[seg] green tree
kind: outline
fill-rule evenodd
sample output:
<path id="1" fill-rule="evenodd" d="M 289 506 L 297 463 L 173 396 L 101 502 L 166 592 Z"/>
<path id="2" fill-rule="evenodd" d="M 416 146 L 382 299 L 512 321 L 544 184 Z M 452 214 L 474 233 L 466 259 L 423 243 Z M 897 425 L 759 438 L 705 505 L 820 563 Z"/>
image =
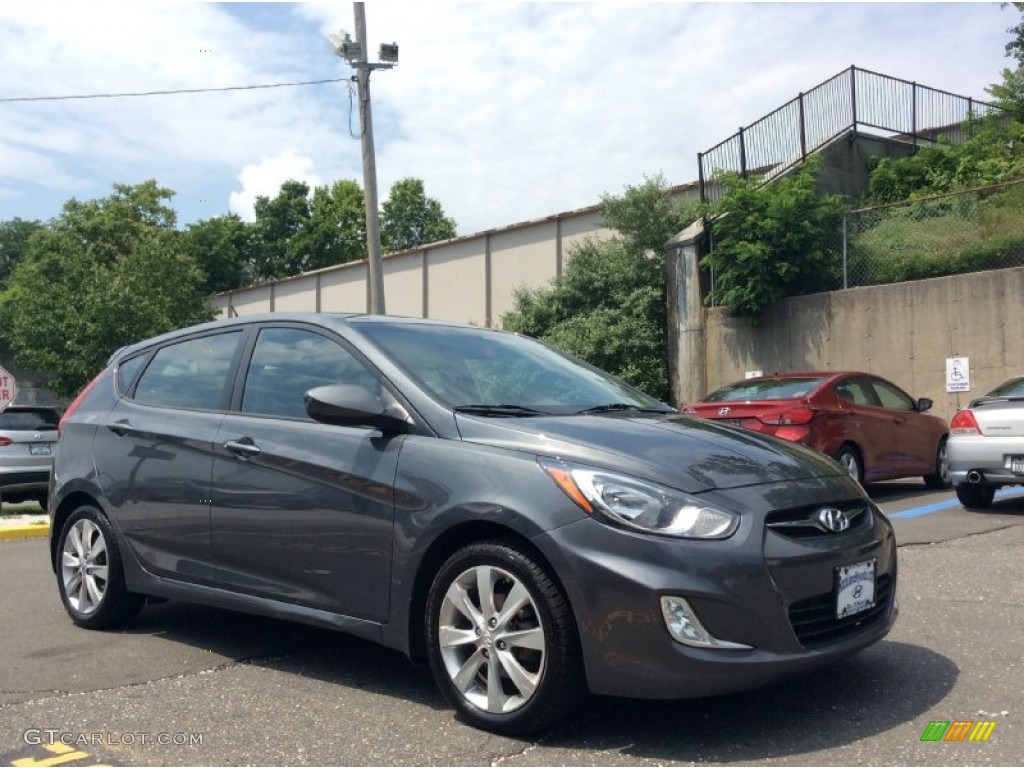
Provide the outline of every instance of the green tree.
<path id="1" fill-rule="evenodd" d="M 1005 55 L 1017 61 L 1016 69 L 1004 68 L 1001 73 L 1003 82 L 989 86 L 986 90 L 996 99 L 1000 106 L 1007 110 L 1017 121 L 1024 122 L 1024 2 L 1004 3 L 1013 7 L 1023 15 L 1017 25 L 1006 29 L 1014 37 L 1005 45 Z"/>
<path id="2" fill-rule="evenodd" d="M 234 214 L 228 214 L 199 221 L 189 225 L 181 236 L 183 250 L 191 256 L 206 275 L 202 288 L 206 292 L 212 294 L 244 286 L 251 281 L 254 241 L 253 227 Z"/>
<path id="3" fill-rule="evenodd" d="M 515 292 L 515 309 L 501 318 L 504 328 L 538 337 L 615 374 L 653 396 L 663 399 L 668 398 L 667 331 L 663 245 L 697 216 L 694 204 L 676 202 L 669 196 L 664 179 L 660 175 L 628 188 L 621 196 L 605 196 L 602 200 L 602 223 L 617 233 L 605 241 L 590 238 L 569 247 L 565 273 L 550 286 L 533 289 L 521 288 Z"/>
<path id="4" fill-rule="evenodd" d="M 839 261 L 836 257 L 843 205 L 839 195 L 818 195 L 817 184 L 822 165 L 820 156 L 812 156 L 793 174 L 763 185 L 734 176 L 722 178 L 728 192 L 714 208 L 710 224 L 713 248 L 701 261 L 702 266 L 714 270 L 715 283 L 709 297 L 714 303 L 728 307 L 732 315 L 757 322 L 771 306 L 781 298 L 832 289 L 838 277 Z"/>
<path id="5" fill-rule="evenodd" d="M 457 236 L 455 220 L 446 216 L 439 201 L 426 196 L 423 180 L 413 178 L 406 178 L 396 182 L 391 188 L 388 198 L 382 205 L 381 218 L 381 236 L 382 248 L 387 252 L 399 251 Z"/>
<path id="6" fill-rule="evenodd" d="M 12 270 L 24 257 L 27 251 L 29 239 L 36 232 L 45 228 L 41 222 L 33 220 L 24 220 L 17 217 L 7 221 L 0 222 L 0 286 L 5 284 Z"/>
<path id="7" fill-rule="evenodd" d="M 299 235 L 307 228 L 310 216 L 310 188 L 305 182 L 290 180 L 284 182 L 276 197 L 258 196 L 254 204 L 255 218 L 254 232 L 255 236 L 253 275 L 257 280 L 270 280 L 300 273 L 306 269 L 309 256 Z"/>
<path id="8" fill-rule="evenodd" d="M 1015 26 L 1006 29 L 1014 38 L 1006 44 L 1005 49 L 1006 55 L 1015 59 L 1020 66 L 1024 66 L 1024 2 L 1013 2 L 1007 4 L 1013 7 L 1022 14 L 1022 17 Z"/>
<path id="9" fill-rule="evenodd" d="M 364 192 L 354 180 L 340 180 L 329 186 L 319 186 L 314 189 L 307 226 L 299 236 L 303 243 L 302 248 L 311 254 L 307 269 L 313 269 L 367 258 Z"/>
<path id="10" fill-rule="evenodd" d="M 25 366 L 55 373 L 51 386 L 59 395 L 72 395 L 102 368 L 110 354 L 123 345 L 213 317 L 213 310 L 203 286 L 204 275 L 193 258 L 181 248 L 173 210 L 164 203 L 175 193 L 149 181 L 135 186 L 116 185 L 110 197 L 84 202 L 68 200 L 59 216 L 31 237 L 27 255 L 13 270 L 6 290 L 0 297 L 0 325 L 6 329 L 5 340 Z"/>

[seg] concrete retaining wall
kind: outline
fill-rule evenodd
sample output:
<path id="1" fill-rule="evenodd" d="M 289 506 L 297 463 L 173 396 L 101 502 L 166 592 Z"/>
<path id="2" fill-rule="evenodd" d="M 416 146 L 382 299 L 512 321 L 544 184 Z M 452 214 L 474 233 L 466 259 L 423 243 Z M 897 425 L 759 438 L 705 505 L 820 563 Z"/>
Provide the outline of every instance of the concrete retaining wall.
<path id="1" fill-rule="evenodd" d="M 874 373 L 890 379 L 916 397 L 929 397 L 935 401 L 934 414 L 947 419 L 959 408 L 1011 376 L 1024 373 L 1024 268 L 1007 269 L 888 285 L 858 288 L 784 300 L 756 327 L 729 317 L 724 308 L 708 308 L 705 323 L 706 386 L 709 391 L 740 378 L 749 370 L 783 371 L 856 369 Z M 945 359 L 956 356 L 970 357 L 971 391 L 952 394 L 945 392 Z"/>

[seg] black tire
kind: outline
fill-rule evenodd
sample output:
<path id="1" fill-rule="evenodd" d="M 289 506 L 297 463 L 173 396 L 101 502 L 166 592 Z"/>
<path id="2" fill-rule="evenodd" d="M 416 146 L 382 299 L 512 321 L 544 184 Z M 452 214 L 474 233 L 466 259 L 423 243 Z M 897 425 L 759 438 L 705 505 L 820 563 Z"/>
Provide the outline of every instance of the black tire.
<path id="1" fill-rule="evenodd" d="M 72 512 L 62 528 L 56 554 L 56 566 L 58 587 L 64 607 L 75 624 L 88 629 L 104 629 L 122 626 L 135 617 L 144 604 L 145 597 L 126 591 L 123 568 L 116 537 L 108 520 L 97 508 L 85 505 Z"/>
<path id="2" fill-rule="evenodd" d="M 934 469 L 933 473 L 923 476 L 924 482 L 928 488 L 937 490 L 946 489 L 952 486 L 951 474 L 948 457 L 947 441 L 946 438 L 942 438 L 939 443 L 936 453 Z"/>
<path id="3" fill-rule="evenodd" d="M 961 504 L 967 509 L 985 509 L 991 506 L 994 499 L 994 495 L 997 488 L 992 485 L 969 483 L 958 484 L 955 489 L 957 497 Z"/>
<path id="4" fill-rule="evenodd" d="M 505 543 L 492 541 L 468 545 L 451 556 L 439 570 L 429 592 L 425 622 L 428 658 L 436 684 L 462 720 L 481 729 L 509 736 L 526 736 L 549 728 L 571 714 L 586 697 L 578 634 L 568 601 L 555 580 L 530 556 Z M 511 598 L 519 606 L 511 615 L 502 610 Z M 480 584 L 490 584 L 490 589 L 480 590 Z M 442 635 L 449 639 L 442 648 Z M 517 642 L 505 641 L 514 635 Z M 448 597 L 450 590 L 458 599 Z"/>
<path id="5" fill-rule="evenodd" d="M 840 463 L 847 472 L 862 485 L 864 481 L 864 467 L 861 455 L 857 448 L 849 444 L 843 444 L 835 456 L 835 460 Z"/>

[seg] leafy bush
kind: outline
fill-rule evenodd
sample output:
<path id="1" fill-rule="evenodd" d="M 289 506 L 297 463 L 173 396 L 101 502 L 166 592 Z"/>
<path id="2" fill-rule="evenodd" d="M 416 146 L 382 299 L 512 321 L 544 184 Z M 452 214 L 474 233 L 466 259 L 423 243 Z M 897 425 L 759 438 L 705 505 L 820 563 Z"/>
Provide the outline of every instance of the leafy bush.
<path id="1" fill-rule="evenodd" d="M 728 192 L 711 211 L 712 250 L 701 260 L 702 266 L 714 270 L 714 287 L 709 297 L 713 303 L 726 306 L 733 315 L 755 322 L 780 298 L 832 289 L 839 278 L 839 261 L 835 255 L 838 251 L 843 204 L 837 195 L 818 195 L 817 182 L 823 164 L 819 156 L 813 156 L 793 173 L 762 186 L 730 175 L 721 180 Z"/>

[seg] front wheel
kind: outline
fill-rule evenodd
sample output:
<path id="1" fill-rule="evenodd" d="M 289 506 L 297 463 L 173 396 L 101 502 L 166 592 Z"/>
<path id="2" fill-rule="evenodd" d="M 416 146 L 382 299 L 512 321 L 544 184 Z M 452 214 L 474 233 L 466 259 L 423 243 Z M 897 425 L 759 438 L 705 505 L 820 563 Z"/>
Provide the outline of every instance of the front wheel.
<path id="1" fill-rule="evenodd" d="M 126 591 L 123 568 L 116 538 L 108 520 L 99 510 L 91 506 L 81 506 L 71 514 L 63 527 L 58 544 L 58 563 L 57 574 L 60 596 L 67 612 L 75 624 L 90 629 L 100 629 L 121 626 L 133 618 L 143 606 L 145 597 Z"/>
<path id="2" fill-rule="evenodd" d="M 995 486 L 980 484 L 968 483 L 966 484 L 957 484 L 955 491 L 958 499 L 966 509 L 984 509 L 990 507 L 994 499 L 996 488 Z"/>
<path id="3" fill-rule="evenodd" d="M 939 444 L 936 453 L 934 472 L 923 477 L 924 482 L 928 488 L 939 490 L 948 488 L 952 485 L 950 465 L 949 464 L 947 442 L 944 437 Z"/>
<path id="4" fill-rule="evenodd" d="M 451 556 L 438 572 L 429 595 L 426 620 L 427 649 L 433 675 L 444 696 L 464 720 L 477 727 L 505 735 L 524 736 L 547 728 L 573 712 L 585 695 L 577 629 L 567 599 L 547 570 L 530 556 L 503 542 L 481 542 L 465 547 Z"/>

